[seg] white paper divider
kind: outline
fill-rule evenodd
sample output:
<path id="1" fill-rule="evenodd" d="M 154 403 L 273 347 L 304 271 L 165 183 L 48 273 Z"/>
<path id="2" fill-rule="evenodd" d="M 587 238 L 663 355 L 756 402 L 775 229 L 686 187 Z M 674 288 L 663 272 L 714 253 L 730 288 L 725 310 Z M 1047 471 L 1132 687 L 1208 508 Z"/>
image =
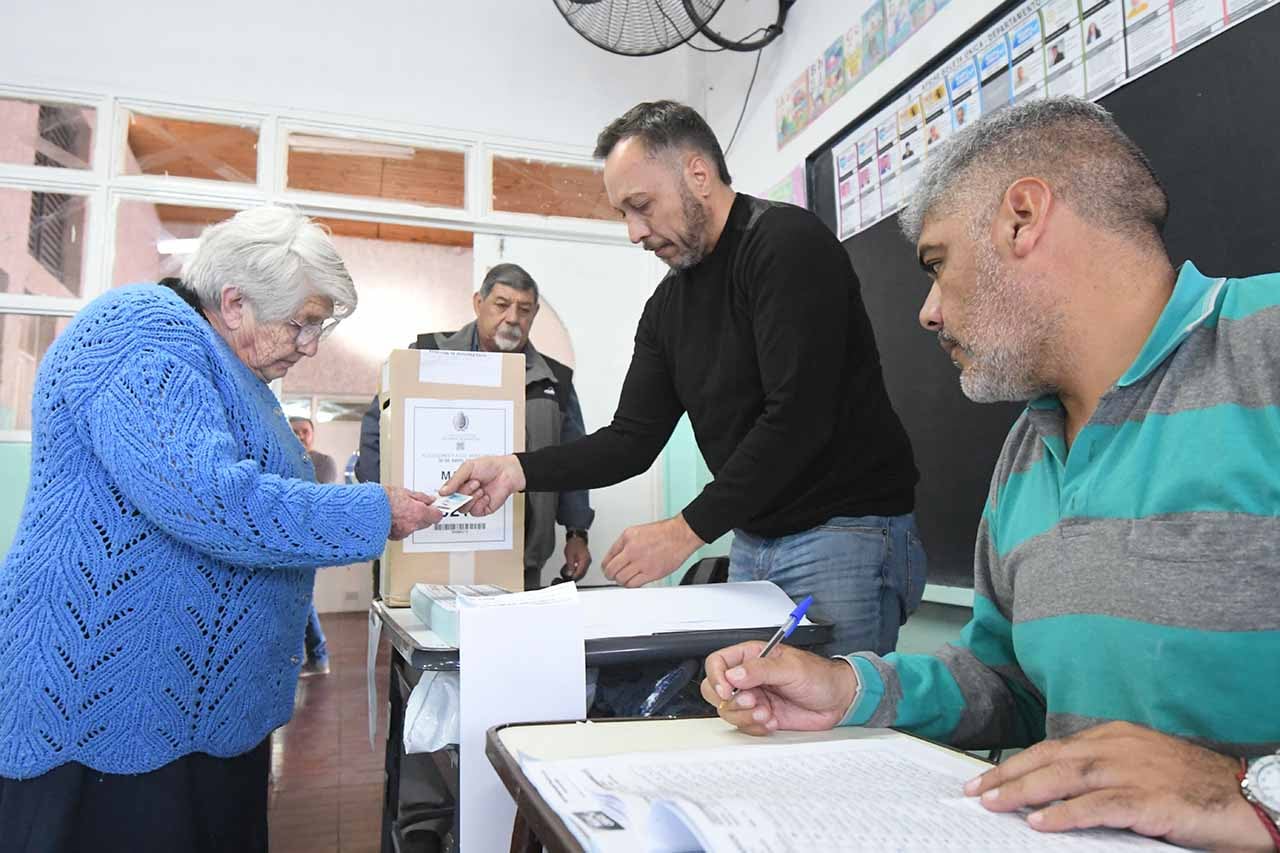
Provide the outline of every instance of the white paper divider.
<path id="1" fill-rule="evenodd" d="M 461 678 L 460 745 L 460 853 L 483 853 L 508 849 L 516 807 L 485 755 L 485 738 L 489 727 L 509 722 L 576 719 L 585 712 L 585 661 L 582 611 L 575 585 L 566 583 L 531 592 L 499 596 L 459 597 L 459 661 Z"/>
<path id="2" fill-rule="evenodd" d="M 378 716 L 376 674 L 376 662 L 379 646 L 382 622 L 377 613 L 370 609 L 368 616 L 367 678 L 369 737 L 371 748 L 377 750 L 376 735 Z"/>

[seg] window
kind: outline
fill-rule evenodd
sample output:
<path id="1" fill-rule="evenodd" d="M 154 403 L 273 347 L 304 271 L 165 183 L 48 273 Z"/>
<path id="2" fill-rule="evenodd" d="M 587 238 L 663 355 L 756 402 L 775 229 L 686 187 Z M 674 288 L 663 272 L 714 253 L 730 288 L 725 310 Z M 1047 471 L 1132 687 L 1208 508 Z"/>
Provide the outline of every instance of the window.
<path id="1" fill-rule="evenodd" d="M 125 174 L 159 175 L 251 184 L 257 181 L 258 140 L 259 132 L 257 126 L 242 126 L 160 117 L 131 112 L 128 116 L 127 147 L 123 166 Z"/>
<path id="2" fill-rule="evenodd" d="M 294 133 L 288 136 L 287 188 L 416 203 L 430 206 L 460 209 L 465 206 L 466 155 L 464 151 L 414 147 L 406 145 Z"/>
<path id="3" fill-rule="evenodd" d="M 11 313 L 0 315 L 0 431 L 26 431 L 31 429 L 31 400 L 39 363 L 57 336 L 64 330 L 71 320 L 69 316 L 49 316 Z"/>
<path id="4" fill-rule="evenodd" d="M 86 215 L 89 202 L 84 197 L 71 194 L 0 188 L 0 267 L 9 272 L 6 292 L 70 298 L 79 297 L 82 291 Z"/>
<path id="5" fill-rule="evenodd" d="M 0 98 L 0 163 L 84 170 L 90 169 L 95 110 L 84 106 L 55 104 Z"/>
<path id="6" fill-rule="evenodd" d="M 330 399 L 341 399 L 342 395 L 354 395 L 365 407 L 377 388 L 379 371 L 390 350 L 407 347 L 421 332 L 457 329 L 475 318 L 471 302 L 474 279 L 472 232 L 332 218 L 318 220 L 330 229 L 335 245 L 355 283 L 359 298 L 357 312 L 342 322 L 320 346 L 315 357 L 301 359 L 283 379 L 283 391 L 290 396 L 317 395 Z M 325 410 L 316 410 L 317 417 L 328 417 Z"/>
<path id="7" fill-rule="evenodd" d="M 117 214 L 117 231 L 114 270 L 111 285 L 118 286 L 142 282 L 153 282 L 165 277 L 179 275 L 186 260 L 194 251 L 197 239 L 205 227 L 233 216 L 237 211 L 232 209 L 196 207 L 137 201 L 120 202 Z"/>
<path id="8" fill-rule="evenodd" d="M 496 211 L 615 221 L 620 218 L 608 201 L 600 167 L 576 165 L 494 155 L 493 160 L 493 186 L 492 207 Z"/>

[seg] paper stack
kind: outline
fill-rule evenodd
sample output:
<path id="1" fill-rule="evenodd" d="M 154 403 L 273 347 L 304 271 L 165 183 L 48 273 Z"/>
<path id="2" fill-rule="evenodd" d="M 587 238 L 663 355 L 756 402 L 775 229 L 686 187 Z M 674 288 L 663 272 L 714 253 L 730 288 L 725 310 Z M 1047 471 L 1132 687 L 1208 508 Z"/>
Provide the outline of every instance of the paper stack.
<path id="1" fill-rule="evenodd" d="M 410 595 L 410 606 L 413 613 L 421 622 L 451 647 L 457 647 L 459 639 L 457 599 L 459 595 L 478 597 L 506 594 L 511 591 L 501 586 L 485 584 L 479 585 L 467 585 L 459 584 L 447 585 L 418 583 L 413 586 Z"/>

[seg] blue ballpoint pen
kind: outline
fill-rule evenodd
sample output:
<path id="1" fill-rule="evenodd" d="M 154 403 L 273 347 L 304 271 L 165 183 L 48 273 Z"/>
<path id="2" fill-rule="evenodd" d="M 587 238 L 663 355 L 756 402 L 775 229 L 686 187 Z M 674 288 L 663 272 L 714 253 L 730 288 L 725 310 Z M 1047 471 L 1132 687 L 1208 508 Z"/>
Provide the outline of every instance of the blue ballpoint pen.
<path id="1" fill-rule="evenodd" d="M 805 597 L 793 610 L 784 624 L 780 627 L 766 644 L 757 658 L 764 658 L 783 640 L 790 636 L 803 618 L 813 599 L 811 595 Z M 721 707 L 739 693 L 739 688 L 732 688 L 730 697 L 721 703 Z"/>

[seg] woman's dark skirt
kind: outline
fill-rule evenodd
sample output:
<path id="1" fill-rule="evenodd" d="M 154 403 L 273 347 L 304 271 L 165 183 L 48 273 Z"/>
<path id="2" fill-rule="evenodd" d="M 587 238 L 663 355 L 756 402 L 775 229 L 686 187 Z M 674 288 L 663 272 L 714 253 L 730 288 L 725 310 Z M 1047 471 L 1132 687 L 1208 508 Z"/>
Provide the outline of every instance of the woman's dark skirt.
<path id="1" fill-rule="evenodd" d="M 64 764 L 33 779 L 21 780 L 0 779 L 0 851 L 7 853 L 77 853 L 93 851 L 217 851 L 267 851 L 267 814 L 270 737 L 248 753 L 223 760 L 201 753 L 190 754 L 153 771 L 135 775 L 104 774 L 75 763 Z"/>

